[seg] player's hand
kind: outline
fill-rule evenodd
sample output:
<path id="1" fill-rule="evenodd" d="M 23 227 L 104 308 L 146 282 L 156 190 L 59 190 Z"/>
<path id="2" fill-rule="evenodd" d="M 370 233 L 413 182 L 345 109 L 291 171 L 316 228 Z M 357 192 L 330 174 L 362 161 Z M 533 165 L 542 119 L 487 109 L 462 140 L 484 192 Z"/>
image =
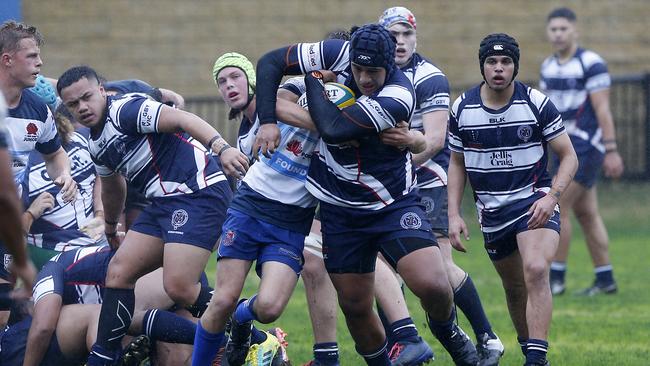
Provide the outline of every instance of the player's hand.
<path id="1" fill-rule="evenodd" d="M 409 124 L 403 121 L 398 123 L 395 127 L 391 128 L 385 130 L 380 133 L 380 139 L 384 144 L 396 147 L 400 149 L 404 149 L 411 146 L 415 138 L 416 138 L 412 132 L 409 128 Z"/>
<path id="2" fill-rule="evenodd" d="M 54 207 L 55 201 L 54 197 L 48 192 L 43 192 L 34 200 L 27 210 L 34 218 L 35 220 L 41 217 L 45 211 L 52 209 Z"/>
<path id="3" fill-rule="evenodd" d="M 449 223 L 449 236 L 450 242 L 453 248 L 457 250 L 462 252 L 466 252 L 466 249 L 461 240 L 461 233 L 467 242 L 470 238 L 468 229 L 463 219 L 460 215 L 454 215 L 448 217 Z"/>
<path id="4" fill-rule="evenodd" d="M 274 123 L 269 123 L 261 125 L 256 135 L 256 138 L 253 147 L 252 151 L 254 159 L 257 159 L 260 152 L 269 159 L 275 151 L 280 142 L 280 131 L 278 126 Z"/>
<path id="5" fill-rule="evenodd" d="M 34 265 L 30 259 L 26 259 L 28 260 L 23 265 L 19 266 L 12 262 L 11 271 L 16 277 L 22 281 L 23 287 L 19 288 L 12 292 L 11 297 L 17 300 L 26 300 L 31 298 L 33 285 L 37 275 L 37 271 Z"/>
<path id="6" fill-rule="evenodd" d="M 615 178 L 620 178 L 623 173 L 624 169 L 624 164 L 622 159 L 618 151 L 611 151 L 613 152 L 606 153 L 604 158 L 603 165 L 603 171 L 606 177 L 612 178 L 617 179 Z"/>
<path id="7" fill-rule="evenodd" d="M 249 162 L 247 156 L 236 148 L 232 147 L 223 151 L 220 156 L 221 163 L 225 174 L 239 179 L 243 178 L 249 167 Z"/>
<path id="8" fill-rule="evenodd" d="M 105 230 L 104 219 L 103 217 L 94 217 L 93 219 L 88 221 L 85 225 L 79 228 L 79 230 L 97 242 L 101 237 Z"/>
<path id="9" fill-rule="evenodd" d="M 544 227 L 548 222 L 554 213 L 555 208 L 558 202 L 554 196 L 548 194 L 534 202 L 531 206 L 528 211 L 529 219 L 527 222 L 528 229 L 532 230 Z"/>
<path id="10" fill-rule="evenodd" d="M 117 250 L 120 246 L 123 241 L 125 236 L 125 232 L 121 231 L 116 231 L 112 233 L 105 233 L 108 242 L 111 249 L 113 250 Z"/>
<path id="11" fill-rule="evenodd" d="M 323 83 L 331 82 L 335 82 L 337 81 L 337 77 L 336 75 L 333 71 L 327 70 L 319 70 L 322 75 L 322 79 Z"/>
<path id="12" fill-rule="evenodd" d="M 53 181 L 56 185 L 61 187 L 61 192 L 63 201 L 67 203 L 72 201 L 76 198 L 77 192 L 77 184 L 69 174 L 62 174 Z"/>

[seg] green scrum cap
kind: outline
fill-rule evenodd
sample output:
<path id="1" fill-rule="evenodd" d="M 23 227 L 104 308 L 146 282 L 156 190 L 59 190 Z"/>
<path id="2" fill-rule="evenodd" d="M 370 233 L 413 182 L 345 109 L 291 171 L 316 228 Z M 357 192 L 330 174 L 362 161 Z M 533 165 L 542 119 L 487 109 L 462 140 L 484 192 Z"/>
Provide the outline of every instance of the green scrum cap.
<path id="1" fill-rule="evenodd" d="M 249 89 L 249 95 L 255 95 L 256 79 L 255 69 L 253 65 L 246 56 L 235 52 L 230 52 L 222 55 L 216 60 L 213 69 L 213 79 L 216 83 L 219 72 L 226 67 L 236 67 L 242 70 L 247 78 Z"/>

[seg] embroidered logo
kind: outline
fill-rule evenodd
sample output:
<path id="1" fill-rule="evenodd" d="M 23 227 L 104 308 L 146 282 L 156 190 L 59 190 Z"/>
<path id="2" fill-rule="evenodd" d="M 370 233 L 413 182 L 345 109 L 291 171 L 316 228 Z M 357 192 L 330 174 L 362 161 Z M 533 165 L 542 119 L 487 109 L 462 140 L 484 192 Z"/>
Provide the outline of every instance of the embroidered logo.
<path id="1" fill-rule="evenodd" d="M 527 142 L 531 139 L 533 132 L 532 127 L 531 127 L 527 125 L 523 125 L 518 127 L 517 134 L 518 136 L 522 141 Z"/>
<path id="2" fill-rule="evenodd" d="M 430 197 L 422 197 L 422 201 L 421 202 L 425 207 L 425 211 L 428 215 L 429 214 L 433 211 L 435 207 L 435 203 L 433 199 Z"/>
<path id="3" fill-rule="evenodd" d="M 225 246 L 229 246 L 233 244 L 237 233 L 232 230 L 227 230 L 225 234 L 224 233 L 221 242 L 221 244 Z"/>
<path id="4" fill-rule="evenodd" d="M 412 212 L 408 212 L 401 216 L 400 223 L 401 227 L 405 229 L 418 229 L 421 227 L 422 223 L 420 218 L 416 213 Z"/>
<path id="5" fill-rule="evenodd" d="M 173 212 L 171 220 L 171 223 L 175 231 L 176 230 L 187 223 L 189 217 L 188 212 L 182 209 L 178 209 Z"/>
<path id="6" fill-rule="evenodd" d="M 24 138 L 24 141 L 37 141 L 38 137 L 37 132 L 38 134 L 38 126 L 31 122 L 26 126 L 26 134 Z"/>

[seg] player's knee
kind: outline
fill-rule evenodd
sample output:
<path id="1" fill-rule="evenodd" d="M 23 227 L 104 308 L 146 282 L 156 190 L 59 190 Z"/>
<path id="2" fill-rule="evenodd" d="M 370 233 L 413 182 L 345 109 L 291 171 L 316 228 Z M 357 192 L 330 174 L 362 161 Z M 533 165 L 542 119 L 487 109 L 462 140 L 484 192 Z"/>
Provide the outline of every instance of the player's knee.
<path id="1" fill-rule="evenodd" d="M 342 311 L 346 317 L 363 317 L 367 315 L 367 313 L 372 312 L 372 301 L 359 301 L 355 299 L 343 299 L 339 298 L 339 304 Z"/>
<path id="2" fill-rule="evenodd" d="M 278 319 L 282 313 L 284 307 L 282 301 L 278 301 L 273 299 L 266 299 L 262 298 L 258 295 L 255 301 L 255 312 L 258 321 L 264 324 L 270 323 Z"/>
<path id="3" fill-rule="evenodd" d="M 447 276 L 437 276 L 433 278 L 422 279 L 421 281 L 416 281 L 408 284 L 409 289 L 420 299 L 436 299 L 440 300 L 452 298 L 452 290 Z"/>
<path id="4" fill-rule="evenodd" d="M 239 296 L 235 294 L 216 293 L 211 299 L 208 307 L 208 311 L 227 314 L 231 314 L 235 309 L 237 305 L 239 300 Z"/>
<path id="5" fill-rule="evenodd" d="M 168 295 L 176 304 L 184 306 L 192 305 L 196 299 L 196 286 L 186 284 L 179 281 L 168 281 L 164 281 L 164 287 L 165 291 Z"/>
<path id="6" fill-rule="evenodd" d="M 525 280 L 527 285 L 538 284 L 541 282 L 544 282 L 544 280 L 548 280 L 548 267 L 547 263 L 543 260 L 533 260 L 535 261 L 530 261 L 524 264 Z"/>
<path id="7" fill-rule="evenodd" d="M 127 263 L 119 258 L 116 256 L 112 258 L 110 262 L 107 270 L 106 281 L 105 283 L 106 287 L 115 288 L 119 288 L 134 287 L 137 279 L 132 275 L 132 271 L 128 267 Z"/>
<path id="8" fill-rule="evenodd" d="M 305 261 L 301 275 L 304 279 L 314 281 L 325 276 L 327 276 L 327 272 L 325 268 L 323 260 L 312 254 L 305 254 Z"/>

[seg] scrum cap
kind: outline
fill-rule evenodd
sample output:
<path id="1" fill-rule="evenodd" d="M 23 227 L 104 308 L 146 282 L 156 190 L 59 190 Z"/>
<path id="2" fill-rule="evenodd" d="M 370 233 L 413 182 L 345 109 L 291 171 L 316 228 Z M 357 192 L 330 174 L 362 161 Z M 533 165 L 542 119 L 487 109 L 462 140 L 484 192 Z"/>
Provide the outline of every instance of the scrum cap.
<path id="1" fill-rule="evenodd" d="M 394 37 L 382 26 L 378 24 L 366 24 L 355 31 L 352 35 L 350 43 L 350 61 L 361 66 L 376 67 L 383 67 L 386 71 L 386 78 L 388 79 L 395 69 L 395 60 L 394 62 L 396 43 Z"/>
<path id="2" fill-rule="evenodd" d="M 236 67 L 242 70 L 246 76 L 249 88 L 248 92 L 250 96 L 255 94 L 256 80 L 255 68 L 251 62 L 245 56 L 235 52 L 230 52 L 224 54 L 217 59 L 213 67 L 213 79 L 216 83 L 219 72 L 226 67 Z"/>
<path id="3" fill-rule="evenodd" d="M 478 54 L 481 73 L 484 77 L 484 61 L 490 56 L 508 56 L 513 60 L 515 69 L 514 70 L 513 79 L 518 74 L 520 53 L 519 46 L 516 40 L 512 37 L 504 33 L 495 33 L 487 36 L 481 41 Z"/>

